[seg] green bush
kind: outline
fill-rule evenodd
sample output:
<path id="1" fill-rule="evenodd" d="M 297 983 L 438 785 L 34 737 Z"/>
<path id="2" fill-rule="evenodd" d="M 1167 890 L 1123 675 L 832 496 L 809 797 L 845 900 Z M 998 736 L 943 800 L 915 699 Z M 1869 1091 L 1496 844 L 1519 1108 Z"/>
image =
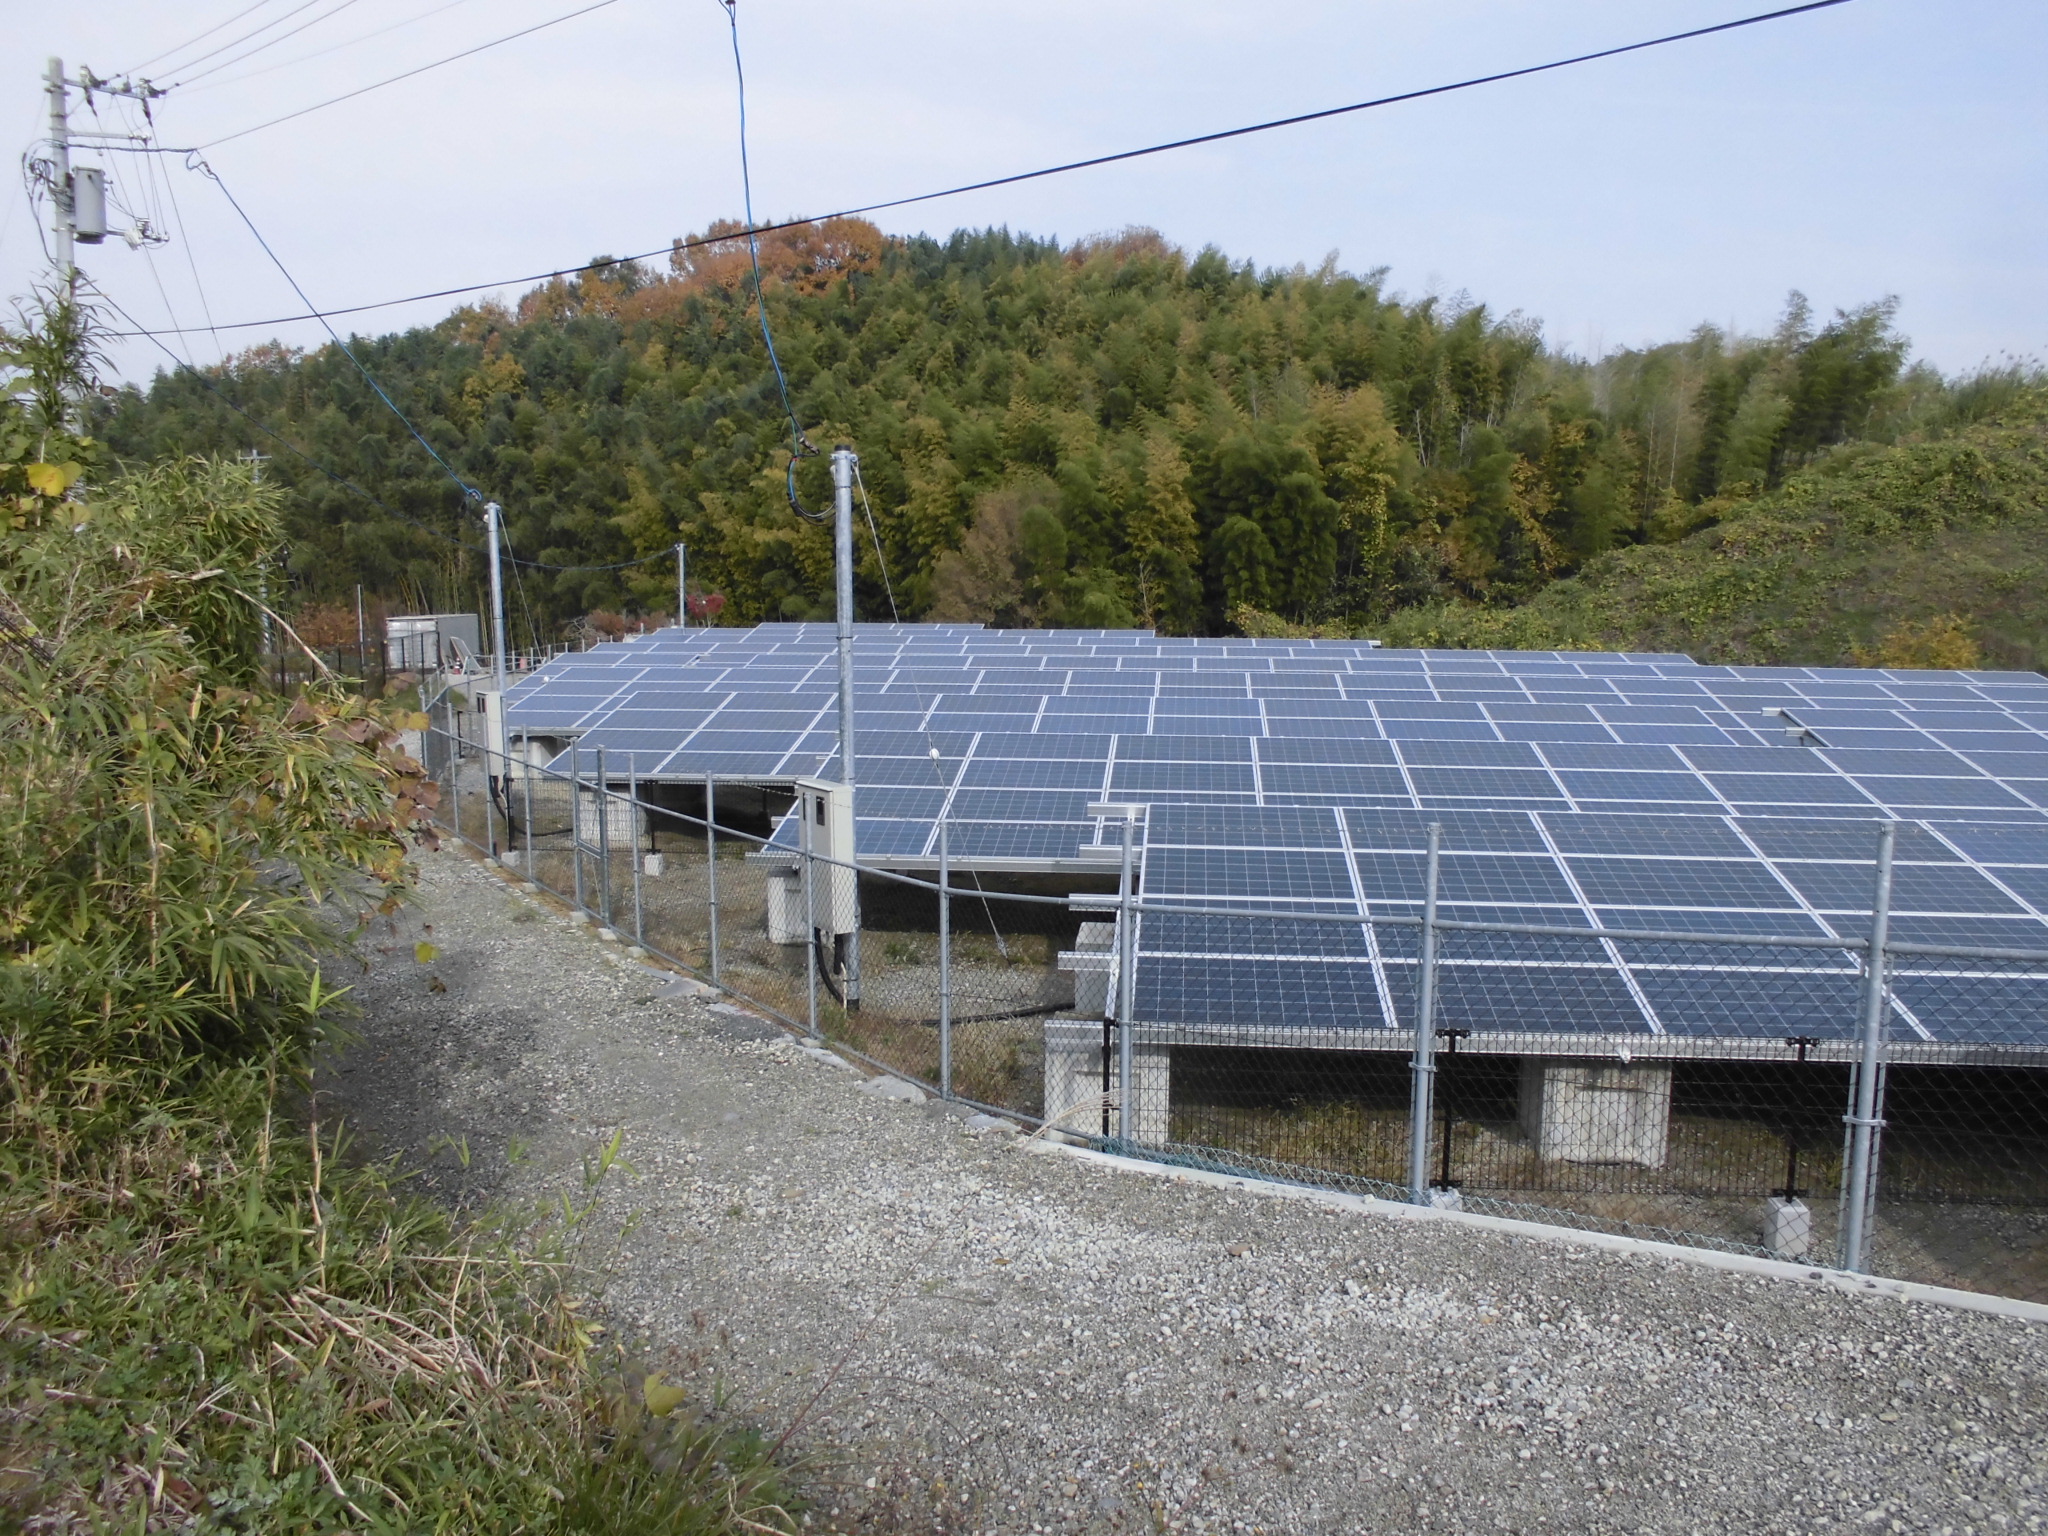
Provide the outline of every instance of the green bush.
<path id="1" fill-rule="evenodd" d="M 453 1226 L 445 1215 L 402 1192 L 395 1168 L 348 1158 L 339 1132 L 305 1121 L 304 1067 L 338 1000 L 317 967 L 361 922 L 404 898 L 410 845 L 428 838 L 432 787 L 397 747 L 399 719 L 328 679 L 288 696 L 263 689 L 259 641 L 268 615 L 263 577 L 279 542 L 278 501 L 238 467 L 187 460 L 154 465 L 105 486 L 47 469 L 93 463 L 92 445 L 66 438 L 62 403 L 78 395 L 83 349 L 75 317 L 60 311 L 38 336 L 0 341 L 27 370 L 0 399 L 0 438 L 26 466 L 0 556 L 0 1528 L 300 1532 L 681 1532 L 787 1528 L 766 1452 L 742 1431 L 675 1414 L 667 1397 L 601 1381 L 576 1284 L 577 1231 L 597 1201 L 565 1202 L 551 1227 Z M 616 1143 L 592 1167 L 593 1190 L 617 1157 Z"/>

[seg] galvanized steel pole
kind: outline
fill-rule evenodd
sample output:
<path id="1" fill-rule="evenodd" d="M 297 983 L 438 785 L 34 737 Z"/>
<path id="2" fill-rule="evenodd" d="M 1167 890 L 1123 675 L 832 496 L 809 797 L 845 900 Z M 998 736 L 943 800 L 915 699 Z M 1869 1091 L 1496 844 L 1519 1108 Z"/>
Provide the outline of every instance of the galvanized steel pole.
<path id="1" fill-rule="evenodd" d="M 678 598 L 678 627 L 687 628 L 686 546 L 679 542 L 674 546 L 677 558 Z"/>
<path id="2" fill-rule="evenodd" d="M 492 775 L 494 734 L 498 746 L 509 754 L 510 728 L 505 712 L 507 691 L 507 631 L 501 565 L 501 507 L 490 501 L 485 507 L 494 636 L 494 692 L 485 731 L 485 765 L 488 791 L 494 778 L 506 791 L 509 816 L 509 777 L 505 771 L 504 753 L 498 755 L 499 773 Z M 498 851 L 494 846 L 490 851 L 494 858 Z"/>
<path id="3" fill-rule="evenodd" d="M 819 1036 L 817 986 L 818 934 L 814 901 L 813 863 L 811 841 L 812 806 L 801 793 L 796 806 L 800 830 L 801 872 L 805 913 L 804 947 L 806 955 L 807 1003 L 807 1027 L 811 1037 Z"/>
<path id="4" fill-rule="evenodd" d="M 705 780 L 705 819 L 707 854 L 709 973 L 714 984 L 721 984 L 719 949 L 719 896 L 717 862 L 715 788 L 715 777 L 707 773 Z"/>
<path id="5" fill-rule="evenodd" d="M 1424 901 L 1420 939 L 1412 1063 L 1411 1142 L 1409 1165 L 1409 1187 L 1414 1204 L 1428 1203 L 1427 1168 L 1435 1071 L 1434 1037 L 1436 920 L 1439 882 L 1441 825 L 1433 823 L 1428 827 Z"/>
<path id="6" fill-rule="evenodd" d="M 524 880 L 536 883 L 533 838 L 533 791 L 534 767 L 530 760 L 531 754 L 530 747 L 522 740 L 521 780 L 523 800 L 523 824 L 521 830 L 522 846 L 521 870 Z"/>
<path id="7" fill-rule="evenodd" d="M 1867 1219 L 1873 1186 L 1875 1133 L 1882 1123 L 1877 1097 L 1887 996 L 1885 964 L 1897 823 L 1887 821 L 1880 826 L 1868 952 L 1853 1113 L 1845 1118 L 1850 1128 L 1850 1156 L 1841 1229 L 1841 1262 L 1844 1270 L 1863 1272 L 1868 1241 Z"/>
<path id="8" fill-rule="evenodd" d="M 596 797 L 599 867 L 599 892 L 601 921 L 606 929 L 614 929 L 612 905 L 611 877 L 610 815 L 605 746 L 596 747 Z"/>
<path id="9" fill-rule="evenodd" d="M 633 871 L 634 937 L 636 944 L 644 946 L 643 855 L 638 839 L 643 813 L 638 797 L 637 758 L 629 754 L 628 765 L 628 799 Z"/>
<path id="10" fill-rule="evenodd" d="M 509 724 L 503 712 L 507 683 L 507 638 L 506 615 L 501 565 L 502 513 L 499 503 L 486 503 L 485 516 L 489 549 L 489 567 L 494 630 L 494 675 L 496 698 L 493 708 L 498 711 L 501 741 L 509 747 Z"/>
<path id="11" fill-rule="evenodd" d="M 573 736 L 570 741 L 570 775 L 571 845 L 574 900 L 578 911 L 587 911 L 583 862 L 584 795 L 580 771 L 580 753 L 579 738 Z"/>
<path id="12" fill-rule="evenodd" d="M 852 529 L 853 483 L 858 460 L 849 446 L 837 445 L 831 459 L 835 496 L 834 534 L 838 644 L 840 782 L 846 786 L 847 815 L 854 821 L 851 830 L 857 838 L 856 775 L 854 708 L 854 547 Z M 834 917 L 847 923 L 842 950 L 843 998 L 847 1013 L 858 1011 L 861 999 L 858 867 L 844 876 L 850 891 L 851 912 L 839 913 L 834 905 Z M 849 845 L 857 865 L 858 847 L 850 838 Z M 836 894 L 841 881 L 835 870 L 833 885 Z"/>
<path id="13" fill-rule="evenodd" d="M 1136 817 L 1132 813 L 1124 819 L 1121 855 L 1120 908 L 1118 927 L 1118 976 L 1117 981 L 1119 1138 L 1127 1142 L 1134 1140 L 1133 1100 L 1132 1094 L 1133 1060 L 1132 1024 L 1134 1011 L 1132 960 L 1136 921 L 1133 858 Z"/>
<path id="14" fill-rule="evenodd" d="M 939 876 L 939 907 L 938 924 L 939 946 L 939 1086 L 942 1099 L 952 1099 L 952 1002 L 950 948 L 950 865 L 947 821 L 942 814 L 938 822 Z"/>

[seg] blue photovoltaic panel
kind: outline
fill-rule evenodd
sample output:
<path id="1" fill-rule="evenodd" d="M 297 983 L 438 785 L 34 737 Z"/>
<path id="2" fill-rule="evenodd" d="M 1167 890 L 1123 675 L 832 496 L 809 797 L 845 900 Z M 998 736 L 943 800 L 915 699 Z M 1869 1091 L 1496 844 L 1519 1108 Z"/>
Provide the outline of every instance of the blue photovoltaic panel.
<path id="1" fill-rule="evenodd" d="M 1681 656 L 1380 650 L 1362 642 L 1166 639 L 1138 631 L 991 631 L 970 625 L 856 626 L 862 854 L 930 864 L 937 817 L 946 816 L 955 861 L 1025 869 L 1070 865 L 1117 833 L 1084 813 L 1105 792 L 1150 805 L 1148 846 L 1244 849 L 1243 859 L 1182 858 L 1208 902 L 1371 902 L 1376 910 L 1413 910 L 1425 824 L 1443 824 L 1445 911 L 1555 914 L 1556 923 L 1816 931 L 1823 912 L 1852 932 L 1864 913 L 1876 821 L 1900 815 L 1896 930 L 2024 949 L 2048 928 L 2048 680 L 2031 674 L 1701 667 Z M 829 626 L 778 624 L 747 630 L 671 630 L 559 660 L 517 682 L 506 709 L 511 729 L 608 767 L 677 778 L 836 772 L 837 639 Z M 1446 1002 L 1492 1029 L 1688 1034 L 1762 1030 L 1772 974 L 1826 970 L 1819 962 L 1726 965 L 1726 989 L 1688 1004 L 1668 954 L 1494 935 L 1447 960 Z M 1202 932 L 1180 931 L 1182 1014 L 1221 1028 L 1231 999 L 1274 999 L 1283 1026 L 1360 1028 L 1413 991 L 1400 929 L 1307 943 L 1295 961 L 1276 956 L 1279 932 L 1227 936 L 1274 961 L 1254 978 L 1202 950 Z M 1785 992 L 1776 1029 L 1837 1007 L 1827 994 Z M 1916 1028 L 1963 1037 L 1934 999 Z"/>

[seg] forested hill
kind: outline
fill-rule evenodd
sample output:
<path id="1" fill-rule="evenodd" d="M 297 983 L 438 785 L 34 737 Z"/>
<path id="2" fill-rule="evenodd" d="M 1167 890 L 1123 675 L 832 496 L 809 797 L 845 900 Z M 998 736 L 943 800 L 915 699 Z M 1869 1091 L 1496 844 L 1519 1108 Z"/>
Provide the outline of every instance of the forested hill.
<path id="1" fill-rule="evenodd" d="M 1515 608 L 1449 604 L 1403 611 L 1382 631 L 1395 644 L 1461 647 L 1681 650 L 1707 662 L 1741 664 L 1822 663 L 1913 667 L 2042 669 L 2048 662 L 2048 392 L 2017 396 L 1991 420 L 1925 441 L 1886 448 L 1852 447 L 1793 477 L 1781 489 L 1729 507 L 1720 521 L 1675 544 L 1609 552 Z"/>
<path id="2" fill-rule="evenodd" d="M 1705 326 L 1685 339 L 1588 363 L 1547 352 L 1535 323 L 1466 302 L 1394 297 L 1375 273 L 1252 270 L 1211 249 L 1190 258 L 1145 230 L 1065 247 L 996 230 L 899 240 L 850 219 L 762 238 L 767 309 L 796 410 L 812 442 L 858 448 L 896 605 L 903 615 L 1048 625 L 1149 624 L 1174 633 L 1221 632 L 1245 609 L 1357 632 L 1420 619 L 1452 638 L 1445 603 L 1513 606 L 1615 547 L 1680 540 L 1847 443 L 1906 439 L 1979 414 L 2000 379 L 1953 387 L 1907 358 L 1886 302 L 1817 323 L 1796 294 L 1774 335 L 1742 339 Z M 465 308 L 436 326 L 356 343 L 362 361 L 459 473 L 505 506 L 515 554 L 552 565 L 609 564 L 689 545 L 693 586 L 726 594 L 725 623 L 821 615 L 829 602 L 830 540 L 785 504 L 789 436 L 763 343 L 744 241 L 725 225 L 660 273 L 620 262 L 527 293 L 516 310 Z M 474 512 L 340 352 L 271 349 L 249 351 L 204 380 L 177 373 L 104 402 L 99 429 L 121 456 L 268 450 L 267 473 L 295 491 L 290 566 L 301 603 L 343 599 L 358 581 L 387 601 L 474 608 L 482 572 Z M 672 563 L 615 572 L 524 571 L 513 614 L 544 640 L 587 611 L 673 612 Z M 229 401 L 410 521 L 383 512 L 250 428 Z M 859 600 L 866 618 L 889 614 L 882 566 L 864 537 Z M 830 498 L 824 459 L 805 459 L 796 479 L 807 505 Z"/>

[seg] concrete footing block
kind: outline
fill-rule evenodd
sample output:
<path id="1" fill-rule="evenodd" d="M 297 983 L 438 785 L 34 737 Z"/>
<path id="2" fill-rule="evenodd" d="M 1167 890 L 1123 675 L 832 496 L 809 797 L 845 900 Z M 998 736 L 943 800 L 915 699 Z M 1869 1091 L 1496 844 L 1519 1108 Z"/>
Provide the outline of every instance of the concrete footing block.
<path id="1" fill-rule="evenodd" d="M 1813 1220 L 1811 1210 L 1801 1199 L 1773 1196 L 1765 1202 L 1763 1247 L 1775 1257 L 1788 1260 L 1804 1259 L 1810 1253 L 1813 1243 Z"/>
<path id="2" fill-rule="evenodd" d="M 1587 1164 L 1631 1164 L 1657 1169 L 1666 1163 L 1673 1069 L 1667 1064 L 1628 1065 L 1582 1059 L 1527 1057 L 1522 1062 L 1518 1119 L 1522 1129 L 1541 1158 Z"/>

